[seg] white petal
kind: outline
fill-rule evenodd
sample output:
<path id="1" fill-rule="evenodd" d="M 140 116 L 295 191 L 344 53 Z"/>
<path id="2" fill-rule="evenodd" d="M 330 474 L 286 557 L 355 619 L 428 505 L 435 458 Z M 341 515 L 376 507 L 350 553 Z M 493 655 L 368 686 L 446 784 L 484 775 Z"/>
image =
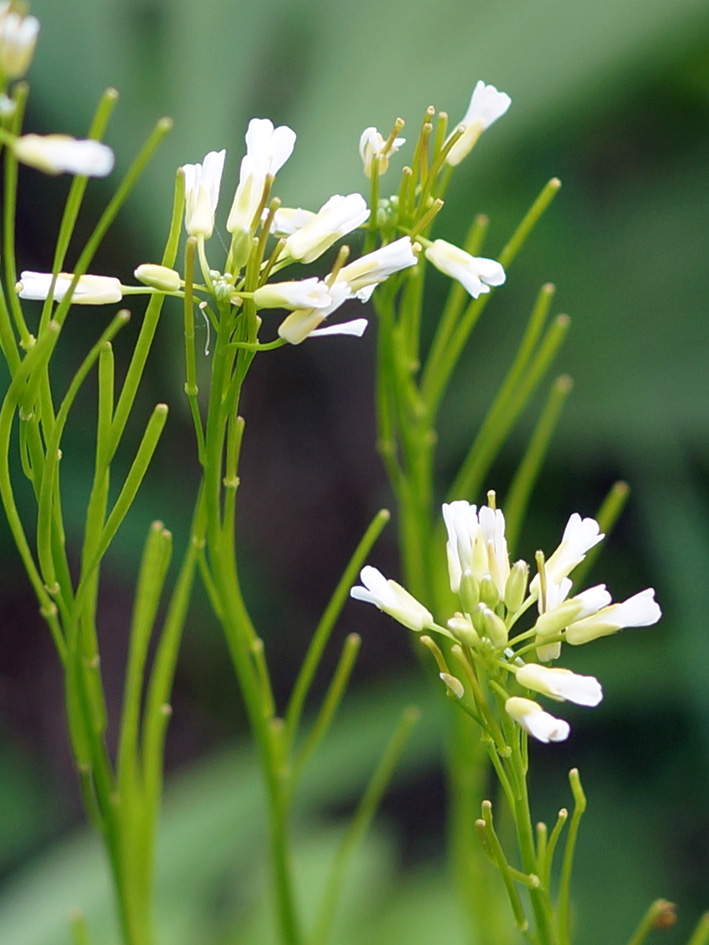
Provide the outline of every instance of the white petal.
<path id="1" fill-rule="evenodd" d="M 347 335 L 361 337 L 364 333 L 368 325 L 367 319 L 357 319 L 346 322 L 317 329 L 310 332 L 310 337 L 333 335 Z"/>
<path id="2" fill-rule="evenodd" d="M 563 741 L 569 736 L 570 728 L 566 721 L 559 719 L 544 711 L 540 705 L 533 701 L 522 697 L 511 697 L 506 701 L 505 706 L 507 712 L 521 727 L 538 740 L 545 743 Z"/>

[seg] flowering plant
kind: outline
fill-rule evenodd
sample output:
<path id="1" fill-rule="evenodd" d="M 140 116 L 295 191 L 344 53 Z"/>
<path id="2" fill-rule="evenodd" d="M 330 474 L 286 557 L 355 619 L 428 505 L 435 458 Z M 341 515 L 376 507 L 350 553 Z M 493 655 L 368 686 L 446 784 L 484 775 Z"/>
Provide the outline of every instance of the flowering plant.
<path id="1" fill-rule="evenodd" d="M 440 406 L 473 327 L 560 183 L 550 180 L 497 258 L 480 255 L 487 221 L 476 218 L 462 248 L 432 234 L 452 172 L 511 103 L 508 95 L 479 81 L 462 122 L 449 132 L 447 114 L 428 108 L 394 194 L 381 196 L 382 179 L 406 143 L 399 118 L 386 138 L 371 126 L 359 138 L 368 193 L 334 194 L 317 210 L 282 206 L 275 192 L 278 173 L 295 152 L 296 133 L 265 118 L 253 118 L 247 127 L 238 183 L 223 225 L 231 240 L 217 263 L 221 187 L 226 148 L 177 169 L 172 214 L 161 260 L 137 264 L 131 285 L 112 275 L 89 273 L 97 247 L 170 125 L 162 119 L 121 181 L 73 264 L 67 262 L 89 178 L 113 174 L 114 152 L 102 141 L 117 96 L 111 89 L 102 98 L 86 139 L 24 133 L 25 73 L 31 62 L 40 24 L 17 3 L 0 2 L 0 143 L 5 163 L 0 342 L 9 378 L 0 411 L 0 494 L 10 530 L 56 649 L 63 680 L 68 733 L 86 813 L 102 839 L 113 883 L 123 945 L 152 945 L 159 940 L 154 917 L 155 856 L 172 688 L 193 586 L 199 578 L 228 647 L 263 777 L 275 928 L 282 945 L 319 945 L 329 939 L 354 847 L 373 817 L 417 714 L 406 709 L 356 810 L 310 920 L 304 920 L 296 881 L 291 820 L 303 772 L 331 725 L 356 659 L 360 637 L 349 635 L 322 699 L 312 695 L 315 674 L 357 571 L 363 583 L 350 591 L 414 631 L 436 660 L 446 692 L 482 730 L 460 729 L 450 760 L 453 784 L 464 771 L 484 782 L 491 765 L 513 817 L 522 869 L 511 865 L 492 823 L 492 803 L 472 790 L 450 792 L 451 819 L 463 841 L 452 858 L 460 879 L 488 855 L 501 875 L 519 932 L 536 945 L 565 945 L 570 940 L 569 887 L 576 829 L 585 802 L 576 771 L 570 775 L 576 806 L 568 834 L 557 901 L 551 895 L 553 854 L 567 814 L 551 830 L 532 826 L 527 781 L 527 734 L 545 743 L 565 739 L 570 726 L 543 709 L 536 697 L 595 706 L 603 695 L 596 679 L 546 665 L 560 655 L 563 644 L 580 645 L 625 627 L 652 625 L 661 613 L 650 589 L 614 605 L 604 584 L 576 593 L 571 578 L 620 511 L 624 490 L 615 488 L 598 520 L 571 516 L 558 549 L 547 559 L 538 553 L 533 580 L 527 562 L 510 563 L 508 545 L 517 533 L 569 381 L 557 381 L 506 500 L 507 520 L 489 492 L 487 507 L 471 506 L 495 457 L 520 410 L 546 373 L 567 327 L 563 316 L 546 325 L 553 288 L 543 287 L 509 375 L 450 488 L 441 526 L 434 515 L 436 422 Z M 268 655 L 245 600 L 236 536 L 243 393 L 255 357 L 318 337 L 363 335 L 368 318 L 326 321 L 340 309 L 371 302 L 377 316 L 377 443 L 395 498 L 405 588 L 364 563 L 390 514 L 379 512 L 355 549 L 308 646 L 283 706 L 274 692 Z M 188 537 L 175 575 L 169 570 L 174 537 L 160 520 L 150 527 L 138 569 L 120 713 L 110 720 L 101 663 L 101 578 L 108 553 L 151 468 L 170 408 L 156 404 L 135 443 L 136 400 L 163 309 L 174 298 L 181 304 L 184 390 L 194 432 L 192 451 L 199 474 Z M 17 270 L 14 237 L 20 165 L 51 175 L 70 174 L 72 179 L 47 271 Z M 84 500 L 79 554 L 67 547 L 69 517 L 60 462 L 80 391 L 95 374 L 96 404 L 91 486 Z M 117 365 L 113 342 L 130 317 L 124 308 L 102 323 L 66 385 L 61 343 L 72 305 L 114 305 L 141 295 L 148 298 L 128 361 Z M 471 889 L 470 932 L 490 945 L 509 940 L 497 904 Z M 453 282 L 430 345 L 422 340 L 424 282 L 432 268 Z M 478 846 L 465 834 L 470 810 L 482 802 Z M 76 945 L 92 940 L 83 915 L 71 919 Z M 18 501 L 18 479 L 29 482 L 30 511 Z M 195 338 L 202 319 L 208 336 L 203 353 Z M 691 945 L 709 941 L 706 920 Z M 133 457 L 127 469 L 116 458 L 128 449 Z M 529 890 L 532 920 L 518 891 Z"/>

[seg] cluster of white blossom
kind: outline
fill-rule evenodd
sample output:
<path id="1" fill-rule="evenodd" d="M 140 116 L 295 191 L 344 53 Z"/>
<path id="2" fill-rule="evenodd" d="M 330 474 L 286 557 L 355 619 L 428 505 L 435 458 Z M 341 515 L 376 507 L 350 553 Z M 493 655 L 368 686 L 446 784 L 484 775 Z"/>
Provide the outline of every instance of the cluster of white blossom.
<path id="1" fill-rule="evenodd" d="M 368 301 L 376 286 L 400 271 L 418 265 L 421 254 L 444 274 L 457 279 L 474 298 L 505 282 L 505 270 L 496 260 L 474 257 L 442 239 L 431 241 L 418 234 L 414 240 L 405 232 L 373 251 L 347 264 L 347 251 L 338 255 L 328 276 L 269 283 L 268 277 L 292 263 L 310 264 L 319 259 L 334 244 L 368 222 L 371 212 L 362 194 L 333 195 L 317 211 L 284 207 L 270 199 L 274 178 L 293 153 L 297 134 L 287 126 L 275 127 L 269 119 L 251 119 L 245 136 L 246 152 L 241 162 L 239 180 L 225 224 L 232 239 L 223 273 L 208 266 L 204 246 L 213 234 L 227 151 L 210 151 L 199 164 L 185 164 L 181 169 L 184 179 L 186 233 L 197 241 L 204 283 L 193 289 L 227 299 L 237 307 L 249 298 L 258 309 L 283 309 L 290 312 L 277 328 L 280 339 L 295 345 L 307 338 L 327 334 L 362 335 L 368 322 L 361 318 L 323 328 L 322 323 L 348 300 Z M 66 136 L 25 134 L 8 142 L 18 160 L 46 172 L 103 177 L 113 169 L 112 149 L 97 141 L 79 141 Z M 59 274 L 23 271 L 16 292 L 25 299 L 46 299 L 50 293 L 59 302 L 71 288 L 74 304 L 108 304 L 145 288 L 123 286 L 111 276 Z M 449 165 L 456 165 L 468 153 L 481 133 L 509 108 L 509 96 L 480 81 L 476 86 L 464 119 L 443 145 L 442 154 Z M 387 140 L 374 127 L 366 128 L 359 141 L 366 176 L 381 175 L 405 140 L 397 135 L 404 123 L 399 119 Z M 185 285 L 178 271 L 145 263 L 135 270 L 135 277 L 150 290 L 182 295 Z M 245 269 L 256 244 L 262 245 L 264 236 L 273 236 L 278 242 L 272 256 L 258 263 L 267 274 L 247 291 Z"/>
<path id="2" fill-rule="evenodd" d="M 479 508 L 462 500 L 443 505 L 450 590 L 457 596 L 460 607 L 443 625 L 437 624 L 431 612 L 396 582 L 386 579 L 377 569 L 367 565 L 360 573 L 362 585 L 352 588 L 350 596 L 373 604 L 411 630 L 438 632 L 463 649 L 474 666 L 480 664 L 506 693 L 504 709 L 524 730 L 542 742 L 565 740 L 569 733 L 569 723 L 550 714 L 529 696 L 535 692 L 557 701 L 569 701 L 593 707 L 603 699 L 600 683 L 593 677 L 543 665 L 560 656 L 562 644 L 580 645 L 629 627 L 647 626 L 656 623 L 662 614 L 649 588 L 620 603 L 613 603 L 605 585 L 598 585 L 573 595 L 570 574 L 584 559 L 589 550 L 604 538 L 596 521 L 574 513 L 569 519 L 558 547 L 548 559 L 537 553 L 537 573 L 529 582 L 529 565 L 524 560 L 510 564 L 505 533 L 505 519 L 490 493 L 490 504 Z M 477 696 L 466 679 L 444 671 L 440 676 L 453 695 L 474 705 Z M 534 605 L 538 614 L 532 627 L 518 631 L 516 622 Z"/>

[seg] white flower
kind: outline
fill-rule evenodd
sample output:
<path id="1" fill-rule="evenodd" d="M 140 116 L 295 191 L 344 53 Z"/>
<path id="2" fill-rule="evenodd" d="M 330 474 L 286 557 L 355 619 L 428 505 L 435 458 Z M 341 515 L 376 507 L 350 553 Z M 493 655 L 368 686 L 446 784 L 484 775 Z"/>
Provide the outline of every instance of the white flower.
<path id="1" fill-rule="evenodd" d="M 346 283 L 350 289 L 351 297 L 355 297 L 362 301 L 368 301 L 376 285 L 384 281 L 394 273 L 417 264 L 418 260 L 413 251 L 410 237 L 405 236 L 361 257 L 339 270 L 336 281 Z"/>
<path id="2" fill-rule="evenodd" d="M 473 555 L 473 550 L 479 530 L 479 523 L 477 515 L 477 507 L 464 500 L 458 500 L 451 503 L 443 503 L 442 508 L 442 513 L 448 536 L 446 549 L 451 590 L 454 594 L 459 592 L 463 571 L 468 570 L 472 571 Z"/>
<path id="3" fill-rule="evenodd" d="M 232 233 L 241 232 L 251 232 L 255 224 L 254 217 L 261 203 L 268 180 L 273 178 L 292 154 L 296 138 L 295 132 L 287 126 L 274 127 L 270 119 L 251 119 L 245 138 L 247 152 L 241 162 L 239 183 L 234 198 L 227 223 L 227 230 Z"/>
<path id="4" fill-rule="evenodd" d="M 559 584 L 585 557 L 587 552 L 605 537 L 600 531 L 599 523 L 591 517 L 582 519 L 578 513 L 573 513 L 570 517 L 565 528 L 560 544 L 544 564 L 546 578 L 548 583 Z M 531 584 L 533 590 L 539 585 L 538 575 Z"/>
<path id="5" fill-rule="evenodd" d="M 291 235 L 311 221 L 316 215 L 314 212 L 299 208 L 288 208 L 280 207 L 275 211 L 271 228 L 271 233 L 278 238 L 284 238 Z M 263 214 L 264 221 L 268 214 L 268 208 L 265 208 Z"/>
<path id="6" fill-rule="evenodd" d="M 516 671 L 517 682 L 522 686 L 561 701 L 568 701 L 585 706 L 595 706 L 599 704 L 603 695 L 601 685 L 595 677 L 580 675 L 566 669 L 544 667 L 530 662 Z"/>
<path id="7" fill-rule="evenodd" d="M 371 566 L 365 566 L 360 573 L 360 579 L 364 586 L 355 586 L 350 591 L 350 596 L 356 599 L 371 603 L 410 629 L 418 632 L 434 623 L 432 614 L 399 584 L 384 577 L 379 570 Z"/>
<path id="8" fill-rule="evenodd" d="M 570 578 L 563 578 L 559 584 L 547 583 L 545 600 L 540 596 L 538 600 L 538 608 L 540 616 L 535 625 L 537 648 L 537 657 L 544 662 L 548 662 L 559 657 L 561 650 L 561 642 L 544 643 L 544 639 L 560 634 L 563 629 L 573 622 L 594 614 L 611 603 L 611 597 L 605 585 L 598 585 L 587 589 L 567 601 L 572 585 Z"/>
<path id="9" fill-rule="evenodd" d="M 316 215 L 287 239 L 284 252 L 293 259 L 306 263 L 314 261 L 339 239 L 361 225 L 369 216 L 369 210 L 361 194 L 355 193 L 346 196 L 334 195 L 322 206 Z"/>
<path id="10" fill-rule="evenodd" d="M 181 167 L 185 181 L 185 229 L 190 236 L 203 236 L 206 240 L 212 235 L 216 210 L 219 198 L 220 187 L 225 159 L 226 149 L 217 152 L 213 150 L 206 155 L 202 164 L 187 164 Z"/>
<path id="11" fill-rule="evenodd" d="M 388 168 L 389 158 L 405 143 L 406 139 L 399 137 L 393 139 L 387 147 L 388 139 L 384 139 L 374 126 L 365 129 L 360 137 L 359 150 L 364 166 L 364 171 L 367 177 L 371 177 L 372 162 L 374 157 L 378 157 L 378 175 L 384 174 Z"/>
<path id="12" fill-rule="evenodd" d="M 613 604 L 582 620 L 574 622 L 566 628 L 565 641 L 573 645 L 580 645 L 601 637 L 612 634 L 626 627 L 639 627 L 653 625 L 661 618 L 661 609 L 654 599 L 655 591 L 649 587 L 621 603 Z"/>
<path id="13" fill-rule="evenodd" d="M 34 16 L 25 16 L 15 11 L 6 12 L 6 8 L 0 8 L 0 74 L 9 79 L 21 78 L 27 72 L 33 56 L 40 24 Z"/>
<path id="14" fill-rule="evenodd" d="M 538 703 L 522 697 L 510 697 L 505 704 L 505 709 L 515 722 L 531 735 L 540 741 L 545 743 L 563 741 L 569 736 L 570 728 L 567 722 L 556 718 L 542 709 Z"/>
<path id="15" fill-rule="evenodd" d="M 120 281 L 115 277 L 95 275 L 81 275 L 71 297 L 73 304 L 106 304 L 119 302 L 123 295 Z M 44 300 L 48 297 L 53 276 L 49 273 L 22 271 L 20 280 L 14 288 L 20 297 L 25 299 Z M 61 301 L 66 295 L 74 276 L 70 273 L 58 273 L 53 294 L 54 301 Z"/>
<path id="16" fill-rule="evenodd" d="M 266 284 L 255 290 L 253 300 L 258 308 L 315 309 L 324 309 L 330 306 L 333 300 L 329 288 L 325 282 L 314 276 L 308 279 Z"/>
<path id="17" fill-rule="evenodd" d="M 347 332 L 319 329 L 320 324 L 334 311 L 342 305 L 350 296 L 349 287 L 344 283 L 337 282 L 328 288 L 330 301 L 325 307 L 301 309 L 291 312 L 281 324 L 278 330 L 279 336 L 291 344 L 299 344 L 317 330 L 320 334 L 352 333 L 356 335 L 356 331 Z M 340 328 L 344 326 L 329 326 Z"/>
<path id="18" fill-rule="evenodd" d="M 487 85 L 480 79 L 475 86 L 466 114 L 459 125 L 465 128 L 464 132 L 451 148 L 446 157 L 447 163 L 452 166 L 458 165 L 467 155 L 473 147 L 482 132 L 506 112 L 512 100 L 506 93 L 500 92 L 492 85 Z"/>
<path id="19" fill-rule="evenodd" d="M 481 257 L 474 257 L 463 250 L 444 240 L 438 238 L 425 249 L 426 258 L 437 268 L 445 274 L 459 281 L 474 299 L 490 291 L 490 286 L 501 286 L 505 281 L 506 277 L 503 267 L 497 261 Z"/>
<path id="20" fill-rule="evenodd" d="M 599 585 L 589 588 L 568 600 L 566 598 L 572 586 L 570 579 L 564 578 L 560 585 L 547 585 L 546 607 L 543 611 L 541 597 L 538 602 L 540 616 L 535 625 L 537 636 L 552 636 L 557 634 L 571 623 L 585 618 L 597 612 L 611 603 L 611 597 L 605 585 Z"/>
<path id="21" fill-rule="evenodd" d="M 448 537 L 446 549 L 451 590 L 455 593 L 459 592 L 463 571 L 470 571 L 478 582 L 487 575 L 492 577 L 501 599 L 504 595 L 506 584 L 510 572 L 507 546 L 505 536 L 505 521 L 502 511 L 485 506 L 479 509 L 464 500 L 458 500 L 441 506 Z"/>
<path id="22" fill-rule="evenodd" d="M 12 149 L 17 160 L 49 174 L 69 173 L 79 176 L 104 177 L 110 173 L 114 165 L 113 151 L 105 144 L 92 140 L 78 140 L 66 135 L 56 134 L 45 135 L 27 134 L 15 139 L 12 144 Z"/>

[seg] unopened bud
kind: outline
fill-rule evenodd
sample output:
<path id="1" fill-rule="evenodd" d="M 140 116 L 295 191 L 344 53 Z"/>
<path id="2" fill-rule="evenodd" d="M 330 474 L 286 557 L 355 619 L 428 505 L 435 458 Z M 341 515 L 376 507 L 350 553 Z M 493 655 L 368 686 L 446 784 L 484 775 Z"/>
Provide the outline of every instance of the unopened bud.
<path id="1" fill-rule="evenodd" d="M 471 647 L 476 647 L 480 645 L 481 640 L 473 625 L 470 617 L 457 613 L 447 621 L 447 627 L 457 640 L 463 645 Z"/>
<path id="2" fill-rule="evenodd" d="M 161 265 L 155 264 L 141 264 L 134 270 L 134 275 L 137 280 L 150 287 L 166 292 L 178 292 L 181 286 L 181 280 L 180 275 L 177 271 Z"/>
<path id="3" fill-rule="evenodd" d="M 466 613 L 472 613 L 480 599 L 480 594 L 478 584 L 473 575 L 471 570 L 465 569 L 462 574 L 458 592 L 460 601 L 463 608 Z"/>
<path id="4" fill-rule="evenodd" d="M 459 679 L 445 672 L 440 672 L 439 676 L 446 686 L 448 690 L 455 698 L 460 699 L 464 696 L 465 692 L 464 686 Z"/>
<path id="5" fill-rule="evenodd" d="M 508 629 L 503 620 L 493 611 L 484 605 L 481 605 L 485 633 L 495 647 L 502 647 L 506 646 L 508 639 Z"/>
<path id="6" fill-rule="evenodd" d="M 508 610 L 512 613 L 516 613 L 520 608 L 527 594 L 527 590 L 529 571 L 529 566 L 525 561 L 519 560 L 512 567 L 505 586 L 504 593 L 504 602 Z"/>
<path id="7" fill-rule="evenodd" d="M 499 591 L 495 582 L 489 573 L 483 576 L 479 585 L 480 600 L 492 609 L 499 603 L 500 597 Z"/>

